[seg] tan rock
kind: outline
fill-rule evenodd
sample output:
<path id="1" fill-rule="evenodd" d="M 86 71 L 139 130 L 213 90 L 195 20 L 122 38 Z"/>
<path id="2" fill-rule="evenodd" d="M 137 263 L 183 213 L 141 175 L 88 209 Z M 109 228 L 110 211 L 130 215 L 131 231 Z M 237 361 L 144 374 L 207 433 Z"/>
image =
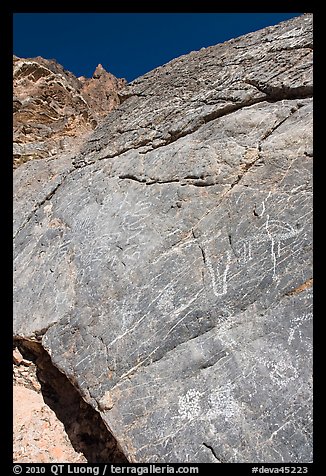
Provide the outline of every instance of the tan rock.
<path id="1" fill-rule="evenodd" d="M 13 56 L 13 109 L 14 143 L 13 151 L 14 159 L 14 167 L 32 159 L 49 157 L 65 150 L 78 150 L 79 142 L 76 138 L 82 137 L 96 127 L 99 121 L 120 104 L 118 92 L 127 82 L 123 79 L 119 79 L 107 72 L 100 64 L 96 69 L 92 78 L 76 77 L 53 60 L 48 60 L 40 57 L 23 59 Z"/>
<path id="2" fill-rule="evenodd" d="M 14 399 L 13 412 L 14 448 L 14 452 L 13 456 L 14 462 L 24 463 L 25 462 L 63 462 L 67 461 L 76 462 L 85 462 L 86 460 L 82 454 L 75 451 L 65 432 L 64 426 L 58 419 L 55 413 L 45 403 L 41 394 L 39 394 L 32 390 L 21 386 L 14 385 L 13 392 Z"/>
<path id="3" fill-rule="evenodd" d="M 16 347 L 13 352 L 13 360 L 14 364 L 18 365 L 23 361 L 23 357 L 20 352 Z"/>

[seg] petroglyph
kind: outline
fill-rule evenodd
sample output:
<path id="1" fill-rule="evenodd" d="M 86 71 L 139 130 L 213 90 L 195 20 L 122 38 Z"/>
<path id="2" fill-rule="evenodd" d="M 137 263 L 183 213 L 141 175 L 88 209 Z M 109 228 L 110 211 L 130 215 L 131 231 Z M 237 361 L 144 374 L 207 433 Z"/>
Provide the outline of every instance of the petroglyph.
<path id="1" fill-rule="evenodd" d="M 166 312 L 172 311 L 174 309 L 174 305 L 173 300 L 175 292 L 173 290 L 172 286 L 168 288 L 167 288 L 166 292 L 161 296 L 157 303 L 158 308 Z"/>
<path id="2" fill-rule="evenodd" d="M 224 386 L 219 389 L 212 392 L 209 397 L 209 409 L 206 418 L 209 420 L 220 418 L 227 420 L 238 415 L 242 411 L 235 399 L 233 395 L 235 385 L 231 383 Z"/>
<path id="3" fill-rule="evenodd" d="M 264 223 L 250 235 L 250 230 L 246 231 L 250 238 L 244 238 L 239 240 L 234 243 L 234 239 L 230 244 L 231 250 L 228 249 L 222 253 L 218 259 L 214 258 L 218 249 L 219 241 L 215 238 L 210 239 L 207 243 L 201 245 L 205 263 L 209 273 L 212 290 L 215 296 L 219 298 L 227 294 L 228 290 L 228 281 L 232 275 L 233 261 L 233 254 L 235 254 L 239 264 L 242 267 L 251 265 L 262 260 L 262 256 L 264 252 L 262 246 L 266 242 L 269 246 L 273 280 L 277 278 L 277 265 L 282 256 L 292 252 L 289 246 L 293 247 L 295 241 L 299 236 L 302 231 L 302 227 L 294 226 L 289 223 L 276 219 L 272 219 L 268 213 Z M 264 214 L 266 209 L 264 204 L 262 207 L 261 218 Z M 262 204 L 266 203 L 263 200 Z"/>
<path id="4" fill-rule="evenodd" d="M 284 357 L 274 361 L 267 361 L 264 359 L 261 360 L 269 371 L 269 375 L 273 383 L 281 387 L 285 387 L 290 384 L 291 381 L 296 381 L 299 375 L 298 369 L 291 364 L 290 366 L 288 359 L 284 355 Z"/>
<path id="5" fill-rule="evenodd" d="M 200 416 L 201 412 L 201 408 L 200 401 L 201 394 L 195 389 L 190 389 L 186 394 L 179 397 L 178 408 L 179 416 L 182 420 L 186 419 L 191 420 Z"/>
<path id="6" fill-rule="evenodd" d="M 302 343 L 302 333 L 301 328 L 307 321 L 311 321 L 313 317 L 312 311 L 308 313 L 306 313 L 301 316 L 297 316 L 295 317 L 291 320 L 288 338 L 288 344 L 291 345 L 297 334 L 299 338 Z"/>
<path id="7" fill-rule="evenodd" d="M 228 273 L 230 265 L 231 259 L 231 252 L 227 251 L 225 255 L 225 259 L 222 258 L 217 265 L 215 262 L 213 265 L 211 259 L 208 253 L 205 254 L 206 258 L 206 263 L 211 279 L 211 284 L 213 292 L 216 297 L 221 297 L 227 293 L 227 283 Z"/>
<path id="8" fill-rule="evenodd" d="M 200 393 L 195 389 L 188 390 L 186 394 L 179 396 L 178 403 L 178 418 L 184 420 L 191 420 L 195 418 L 198 420 L 210 422 L 214 420 L 222 418 L 227 420 L 238 415 L 241 411 L 241 409 L 234 398 L 233 393 L 235 387 L 234 383 L 229 382 L 220 388 L 213 391 L 209 394 L 204 393 Z"/>
<path id="9" fill-rule="evenodd" d="M 271 219 L 269 213 L 266 217 L 265 223 L 261 226 L 256 234 L 247 239 L 241 239 L 231 246 L 243 265 L 251 261 L 252 259 L 261 257 L 261 244 L 266 243 L 270 243 L 270 257 L 273 269 L 273 277 L 275 280 L 277 273 L 277 263 L 283 252 L 285 252 L 285 246 L 289 246 L 291 244 L 287 240 L 292 240 L 298 237 L 302 231 L 301 229 L 290 224 L 276 219 Z"/>
<path id="10" fill-rule="evenodd" d="M 272 196 L 272 192 L 270 190 L 269 192 L 265 199 L 263 200 L 262 201 L 259 207 L 255 207 L 255 211 L 258 217 L 259 215 L 260 219 L 264 214 L 266 210 L 266 201 Z"/>

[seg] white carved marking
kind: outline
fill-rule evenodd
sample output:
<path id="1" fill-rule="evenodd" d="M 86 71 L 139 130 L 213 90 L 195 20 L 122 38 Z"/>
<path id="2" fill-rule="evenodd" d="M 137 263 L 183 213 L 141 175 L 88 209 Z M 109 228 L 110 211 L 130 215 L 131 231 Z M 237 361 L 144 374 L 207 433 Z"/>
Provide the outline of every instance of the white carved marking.
<path id="1" fill-rule="evenodd" d="M 231 259 L 231 255 L 230 251 L 226 251 L 226 265 L 222 274 L 220 269 L 222 265 L 216 266 L 216 274 L 215 272 L 210 258 L 206 252 L 206 262 L 211 278 L 212 285 L 213 291 L 216 297 L 221 297 L 227 293 L 227 276 L 230 264 Z"/>
<path id="2" fill-rule="evenodd" d="M 281 359 L 281 358 L 277 361 L 268 361 L 262 358 L 262 362 L 270 372 L 269 374 L 271 379 L 273 383 L 277 385 L 281 388 L 286 387 L 291 381 L 295 381 L 299 375 L 298 370 L 286 359 Z"/>
<path id="3" fill-rule="evenodd" d="M 217 418 L 223 418 L 226 420 L 241 412 L 238 404 L 234 398 L 232 394 L 233 388 L 234 390 L 234 385 L 230 384 L 226 384 L 226 385 L 212 393 L 209 398 L 210 409 L 207 414 L 208 419 Z"/>
<path id="4" fill-rule="evenodd" d="M 158 308 L 162 310 L 167 312 L 173 310 L 174 308 L 173 300 L 174 296 L 174 292 L 172 288 L 168 288 L 165 293 L 161 297 L 158 301 L 157 304 Z"/>
<path id="5" fill-rule="evenodd" d="M 289 346 L 292 342 L 292 341 L 294 338 L 295 329 L 293 328 L 291 328 L 289 332 L 288 342 Z"/>
<path id="6" fill-rule="evenodd" d="M 261 211 L 260 216 L 261 218 L 264 214 L 266 210 L 265 203 L 270 197 L 272 193 L 270 190 L 266 198 L 262 201 L 261 205 L 262 209 L 262 213 Z"/>
<path id="7" fill-rule="evenodd" d="M 245 264 L 253 258 L 253 250 L 259 243 L 270 242 L 271 259 L 273 264 L 273 279 L 276 279 L 277 263 L 277 259 L 281 257 L 281 242 L 295 237 L 302 231 L 296 229 L 290 224 L 276 220 L 271 219 L 267 214 L 265 223 L 262 225 L 261 232 L 247 240 L 240 240 L 236 246 L 238 247 L 242 261 Z"/>
<path id="8" fill-rule="evenodd" d="M 233 391 L 235 387 L 234 383 L 227 383 L 217 390 L 214 390 L 209 396 L 207 401 L 201 401 L 205 393 L 201 393 L 197 390 L 193 388 L 187 391 L 185 395 L 179 396 L 178 403 L 178 415 L 174 418 L 189 421 L 195 418 L 198 420 L 205 421 L 210 423 L 214 420 L 222 418 L 227 420 L 241 413 L 241 409 L 238 404 L 233 395 Z M 208 406 L 208 411 L 203 409 Z"/>
<path id="9" fill-rule="evenodd" d="M 291 324 L 295 324 L 290 328 L 289 333 L 288 339 L 288 343 L 290 346 L 293 340 L 294 340 L 296 331 L 297 331 L 300 339 L 302 342 L 302 334 L 301 329 L 300 329 L 304 322 L 311 319 L 313 314 L 310 312 L 301 316 L 297 316 L 293 319 L 291 320 Z"/>
<path id="10" fill-rule="evenodd" d="M 277 257 L 280 257 L 281 251 L 281 245 L 280 247 L 281 243 L 279 240 L 278 244 Z"/>
<path id="11" fill-rule="evenodd" d="M 248 260 L 251 260 L 252 256 L 251 251 L 252 250 L 251 247 L 251 242 L 248 242 Z"/>
<path id="12" fill-rule="evenodd" d="M 246 245 L 246 242 L 244 242 L 243 245 L 243 262 L 246 263 L 247 261 Z"/>
<path id="13" fill-rule="evenodd" d="M 201 395 L 198 391 L 194 389 L 190 389 L 185 395 L 179 397 L 178 406 L 179 417 L 184 420 L 192 420 L 200 415 L 201 411 L 200 399 Z"/>

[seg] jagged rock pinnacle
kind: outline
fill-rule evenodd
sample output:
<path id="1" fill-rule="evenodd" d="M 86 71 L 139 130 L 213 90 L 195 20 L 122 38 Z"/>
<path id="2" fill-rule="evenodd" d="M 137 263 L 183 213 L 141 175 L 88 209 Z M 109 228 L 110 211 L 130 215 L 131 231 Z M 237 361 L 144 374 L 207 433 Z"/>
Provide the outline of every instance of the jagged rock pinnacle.
<path id="1" fill-rule="evenodd" d="M 78 149 L 84 136 L 92 130 L 106 115 L 120 104 L 118 92 L 124 85 L 125 81 L 116 78 L 108 72 L 99 64 L 96 69 L 92 78 L 88 79 L 83 77 L 77 78 L 54 60 L 47 60 L 41 57 L 24 59 L 14 56 L 13 60 L 14 70 L 14 113 L 13 117 L 14 127 L 14 166 L 16 167 L 29 160 L 53 156 L 63 151 L 70 151 Z"/>
<path id="2" fill-rule="evenodd" d="M 98 65 L 95 70 L 93 74 L 93 78 L 98 78 L 104 74 L 108 74 L 106 70 L 103 68 L 102 64 L 98 64 Z"/>

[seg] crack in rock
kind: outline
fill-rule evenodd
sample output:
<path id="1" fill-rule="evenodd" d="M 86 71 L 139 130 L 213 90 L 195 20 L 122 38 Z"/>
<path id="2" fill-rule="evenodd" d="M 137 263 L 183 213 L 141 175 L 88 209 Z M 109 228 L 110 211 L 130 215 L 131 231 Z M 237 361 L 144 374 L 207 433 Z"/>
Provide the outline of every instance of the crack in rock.
<path id="1" fill-rule="evenodd" d="M 213 447 L 212 446 L 207 444 L 208 443 L 203 442 L 204 447 L 210 450 L 213 456 L 218 463 L 222 463 L 222 462 L 217 456 Z"/>
<path id="2" fill-rule="evenodd" d="M 286 99 L 302 99 L 312 97 L 313 93 L 313 85 L 304 85 L 296 87 L 292 87 L 282 84 L 280 86 L 269 84 L 263 81 L 254 79 L 246 78 L 244 82 L 253 86 L 259 91 L 265 94 L 267 99 L 275 101 L 280 101 Z"/>

